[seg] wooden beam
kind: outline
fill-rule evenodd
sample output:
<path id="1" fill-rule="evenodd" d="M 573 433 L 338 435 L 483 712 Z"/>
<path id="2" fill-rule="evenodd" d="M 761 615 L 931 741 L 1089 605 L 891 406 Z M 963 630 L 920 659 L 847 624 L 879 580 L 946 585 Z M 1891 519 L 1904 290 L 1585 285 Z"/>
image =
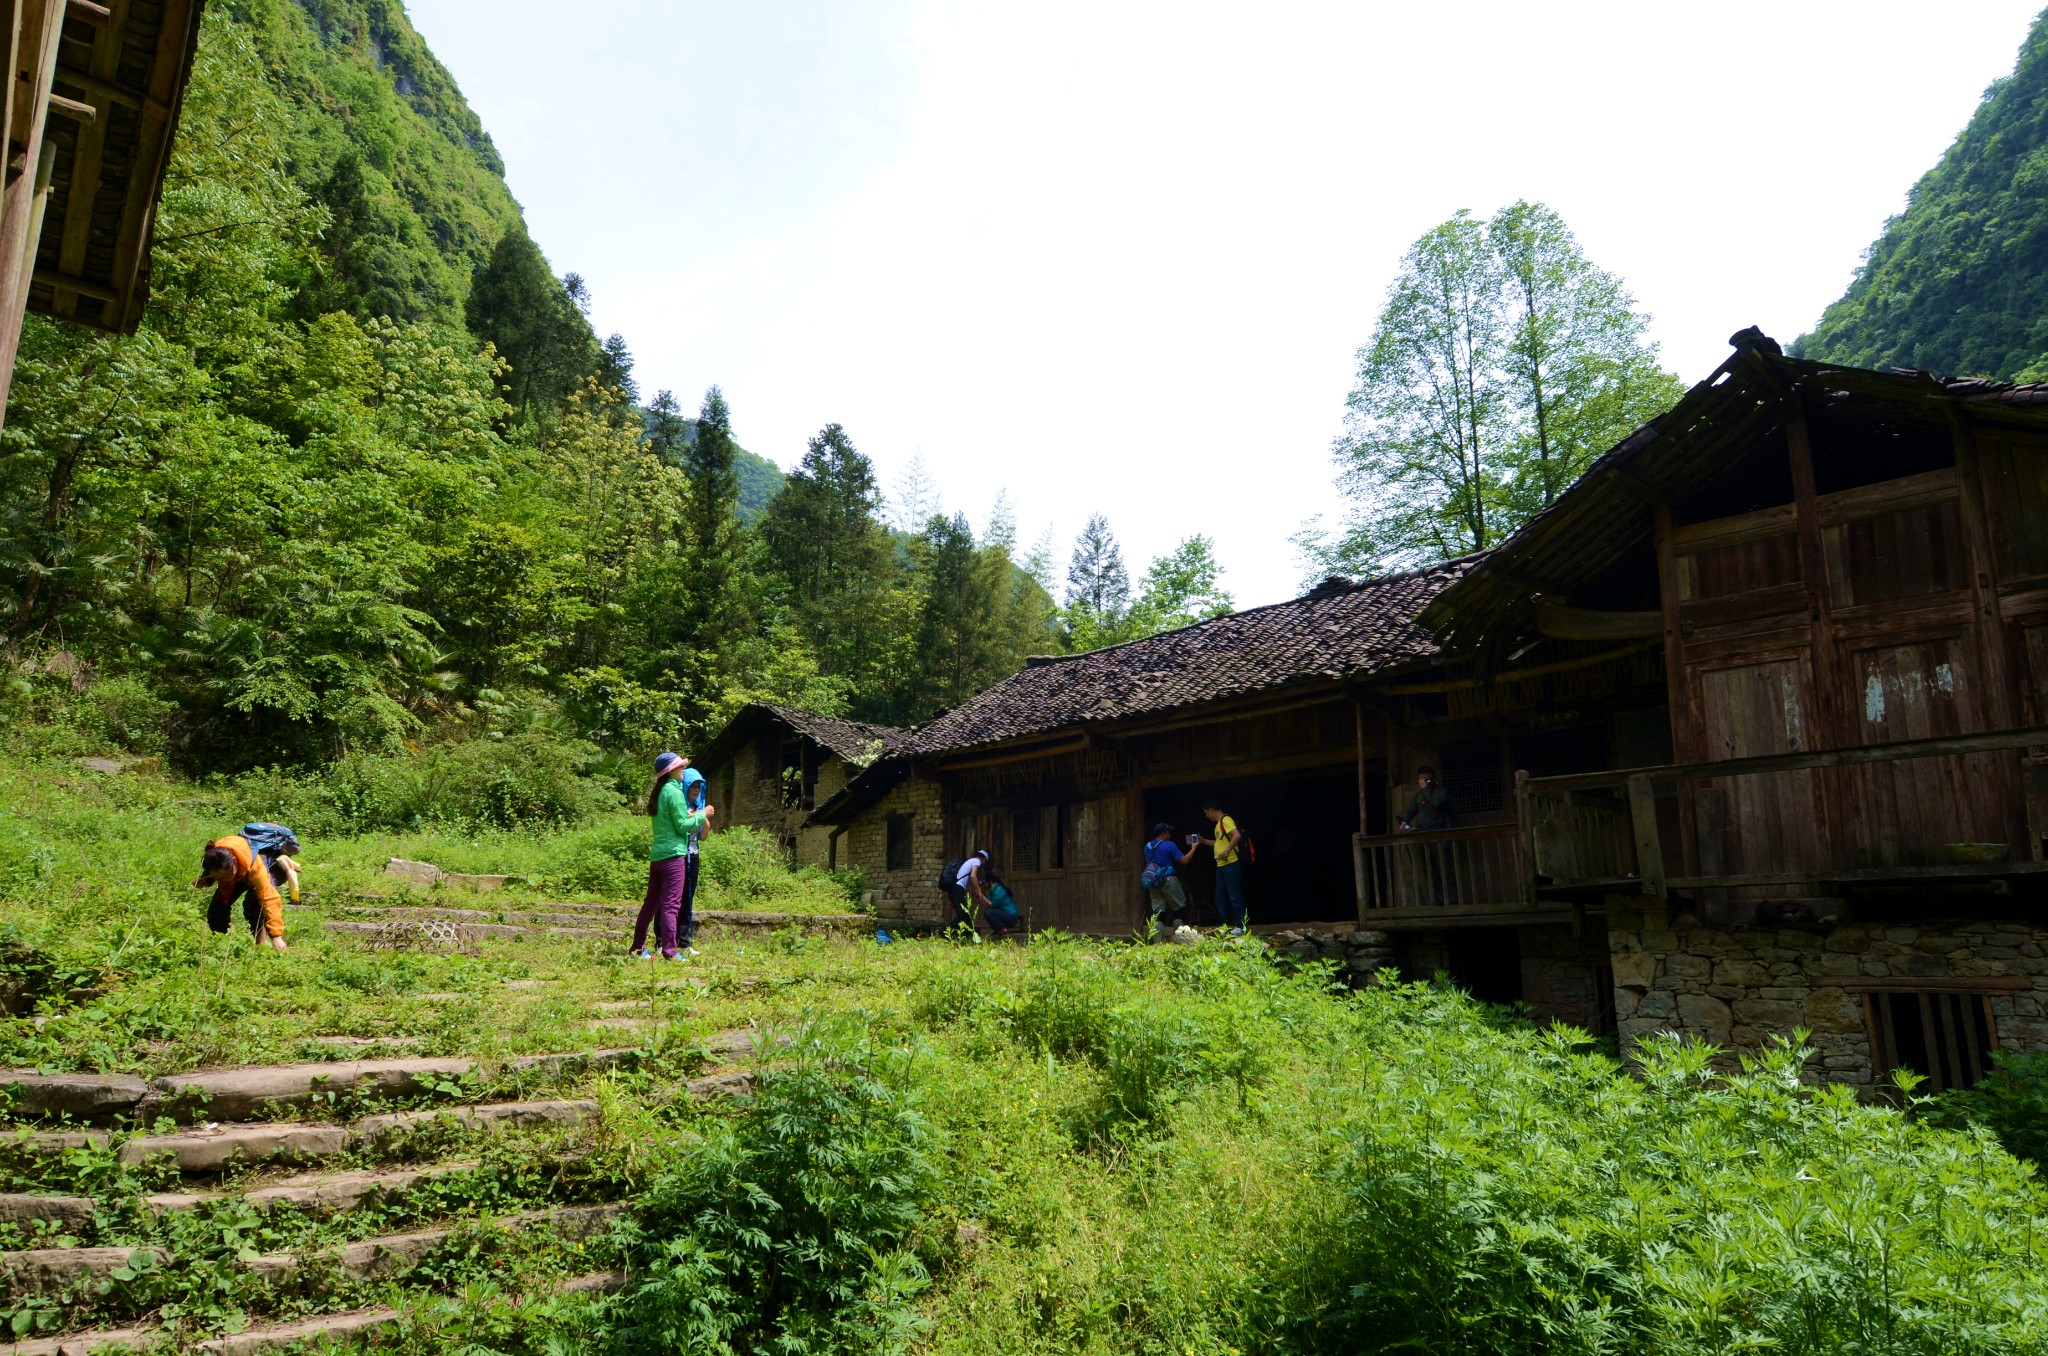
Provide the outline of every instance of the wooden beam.
<path id="1" fill-rule="evenodd" d="M 2048 745 L 2048 726 L 2017 730 L 1955 736 L 1747 758 L 1531 778 L 1531 789 L 1541 792 L 1606 789 L 1625 785 L 1632 776 L 1646 775 L 1657 781 L 1678 781 L 1726 776 L 1749 775 L 1896 761 L 1914 758 L 1998 752 Z"/>
<path id="2" fill-rule="evenodd" d="M 1608 611 L 1571 607 L 1562 600 L 1540 599 L 1537 606 L 1538 629 L 1548 638 L 1571 640 L 1655 639 L 1661 637 L 1663 618 L 1660 611 Z"/>
<path id="3" fill-rule="evenodd" d="M 153 117 L 168 119 L 171 111 L 167 104 L 150 96 L 139 94 L 129 88 L 84 72 L 65 70 L 57 73 L 56 85 L 77 89 L 101 105 L 118 105 L 146 113 Z"/>
<path id="4" fill-rule="evenodd" d="M 92 299 L 115 303 L 119 302 L 119 295 L 111 288 L 92 280 L 50 269 L 36 269 L 33 276 L 35 280 L 52 286 L 65 288 Z"/>
<path id="5" fill-rule="evenodd" d="M 1602 474 L 1619 487 L 1638 498 L 1653 509 L 1666 503 L 1664 496 L 1631 473 L 1612 466 Z"/>
<path id="6" fill-rule="evenodd" d="M 2024 861 L 2018 862 L 1863 868 L 1783 873 L 1755 873 L 1707 877 L 1674 878 L 1665 882 L 1669 890 L 1692 890 L 1710 888 L 1801 886 L 1828 884 L 1883 884 L 1893 882 L 1983 881 L 2019 876 L 2032 876 L 2048 872 L 2048 862 Z"/>
<path id="7" fill-rule="evenodd" d="M 2024 975 L 2001 975 L 1970 977 L 1938 976 L 1815 976 L 1811 981 L 1816 986 L 1868 992 L 1929 991 L 1977 993 L 2026 992 L 2034 987 L 2033 977 Z"/>
<path id="8" fill-rule="evenodd" d="M 49 108 L 52 113 L 80 123 L 94 123 L 98 117 L 98 110 L 93 104 L 54 94 L 49 97 Z"/>
<path id="9" fill-rule="evenodd" d="M 1631 644 L 1602 651 L 1595 654 L 1522 669 L 1504 670 L 1494 674 L 1491 681 L 1495 684 L 1523 680 L 1590 667 L 1638 652 L 1643 646 Z M 1429 683 L 1389 685 L 1376 689 L 1379 693 L 1392 696 L 1407 696 L 1468 690 L 1481 686 L 1478 677 Z"/>
<path id="10" fill-rule="evenodd" d="M 66 0 L 66 17 L 78 21 L 96 29 L 104 30 L 109 27 L 112 19 L 111 10 L 105 5 L 89 0 Z"/>

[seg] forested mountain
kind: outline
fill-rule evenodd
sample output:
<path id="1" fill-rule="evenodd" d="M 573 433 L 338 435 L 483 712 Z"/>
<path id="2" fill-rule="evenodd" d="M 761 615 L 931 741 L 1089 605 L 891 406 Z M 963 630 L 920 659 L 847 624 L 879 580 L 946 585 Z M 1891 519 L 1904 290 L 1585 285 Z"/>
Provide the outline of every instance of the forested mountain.
<path id="1" fill-rule="evenodd" d="M 2032 25 L 2012 74 L 1993 83 L 1972 119 L 1938 163 L 1913 187 L 1905 210 L 1889 221 L 1845 295 L 1828 308 L 1816 329 L 1792 346 L 1795 354 L 1866 366 L 1906 366 L 1944 374 L 2010 378 L 2048 376 L 2048 13 Z"/>
<path id="2" fill-rule="evenodd" d="M 739 448 L 716 386 L 693 412 L 666 390 L 641 400 L 626 339 L 592 334 L 581 279 L 556 270 L 527 234 L 491 143 L 451 80 L 389 0 L 219 0 L 210 6 L 159 212 L 151 307 L 135 337 L 109 337 L 33 318 L 25 329 L 0 456 L 0 612 L 6 632 L 0 723 L 58 671 L 125 713 L 118 723 L 188 767 L 226 769 L 482 739 L 560 751 L 589 740 L 627 759 L 715 727 L 737 704 L 757 697 L 891 721 L 914 721 L 999 679 L 1058 640 L 1051 597 L 1012 557 L 1011 529 L 1001 515 L 978 536 L 961 516 L 928 516 L 891 537 L 869 464 L 837 425 L 820 435 L 832 454 L 791 478 Z M 858 581 L 819 564 L 863 561 Z"/>

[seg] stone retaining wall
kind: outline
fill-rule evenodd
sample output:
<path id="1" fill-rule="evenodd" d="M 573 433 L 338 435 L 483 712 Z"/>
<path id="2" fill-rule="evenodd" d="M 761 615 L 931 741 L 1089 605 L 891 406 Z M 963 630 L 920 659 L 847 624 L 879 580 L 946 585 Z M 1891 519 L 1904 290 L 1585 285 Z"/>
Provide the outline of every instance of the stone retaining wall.
<path id="1" fill-rule="evenodd" d="M 2026 978 L 2030 985 L 2019 990 L 1986 986 L 1999 1049 L 2048 1050 L 2048 932 L 2031 924 L 1989 920 L 1916 923 L 1852 922 L 1824 930 L 1725 931 L 1703 927 L 1668 928 L 1618 911 L 1609 923 L 1618 1016 L 1623 1045 L 1666 1030 L 1723 1047 L 1722 1066 L 1735 1067 L 1737 1053 L 1761 1050 L 1772 1036 L 1807 1028 L 1816 1056 L 1812 1071 L 1824 1080 L 1868 1087 L 1878 1082 L 1863 996 L 1873 990 L 1912 988 L 1915 980 L 1932 981 L 1928 989 L 1967 989 L 1969 980 Z"/>

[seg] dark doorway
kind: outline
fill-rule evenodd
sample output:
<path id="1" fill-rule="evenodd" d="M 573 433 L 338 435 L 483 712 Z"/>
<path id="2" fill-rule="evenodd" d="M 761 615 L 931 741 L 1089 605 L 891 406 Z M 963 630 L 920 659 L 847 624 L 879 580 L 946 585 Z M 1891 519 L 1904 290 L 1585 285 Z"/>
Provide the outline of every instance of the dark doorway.
<path id="1" fill-rule="evenodd" d="M 1523 994 L 1519 934 L 1512 928 L 1454 930 L 1446 936 L 1447 970 L 1452 981 L 1474 998 L 1486 1003 L 1511 1004 L 1521 1001 Z"/>
<path id="2" fill-rule="evenodd" d="M 1188 832 L 1213 833 L 1201 805 L 1206 798 L 1216 798 L 1255 845 L 1255 860 L 1246 870 L 1247 910 L 1251 924 L 1354 920 L 1357 910 L 1350 841 L 1358 825 L 1358 784 L 1355 764 L 1289 774 L 1154 788 L 1145 793 L 1145 832 L 1160 821 L 1172 823 L 1184 848 Z M 1215 926 L 1213 856 L 1205 847 L 1183 871 L 1195 926 Z M 1385 777 L 1382 769 L 1368 776 L 1368 813 L 1385 823 Z"/>

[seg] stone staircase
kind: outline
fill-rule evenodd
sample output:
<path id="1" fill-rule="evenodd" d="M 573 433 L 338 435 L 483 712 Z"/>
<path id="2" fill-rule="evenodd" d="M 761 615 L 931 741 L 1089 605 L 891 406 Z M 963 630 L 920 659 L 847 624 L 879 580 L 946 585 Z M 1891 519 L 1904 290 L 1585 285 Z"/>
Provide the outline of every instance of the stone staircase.
<path id="1" fill-rule="evenodd" d="M 0 1224 L 28 1246 L 0 1252 L 0 1288 L 10 1309 L 130 1318 L 131 1325 L 0 1342 L 0 1356 L 148 1351 L 170 1340 L 140 1286 L 166 1268 L 205 1265 L 237 1272 L 251 1297 L 252 1327 L 204 1340 L 179 1333 L 178 1350 L 247 1354 L 401 1323 L 392 1291 L 434 1293 L 432 1272 L 423 1287 L 408 1278 L 454 1245 L 535 1247 L 546 1251 L 551 1293 L 581 1293 L 619 1286 L 604 1236 L 626 1202 L 586 1198 L 605 1189 L 602 1179 L 570 1180 L 569 1199 L 492 1200 L 493 1209 L 449 1211 L 437 1203 L 463 1200 L 461 1185 L 483 1181 L 491 1151 L 524 1137 L 558 1169 L 587 1161 L 586 1149 L 564 1141 L 602 1116 L 598 1101 L 575 1097 L 535 1099 L 513 1090 L 631 1063 L 644 1052 L 615 1049 L 523 1057 L 490 1070 L 471 1059 L 362 1060 L 193 1072 L 156 1078 L 0 1071 L 0 1096 L 17 1122 L 70 1121 L 59 1129 L 18 1125 L 0 1144 L 18 1179 L 43 1166 L 95 1155 L 120 1182 L 95 1196 L 63 1191 L 0 1193 Z M 179 1256 L 173 1216 L 244 1209 L 282 1235 L 305 1234 L 298 1246 L 196 1259 Z M 698 1043 L 700 1074 L 678 1088 L 696 1099 L 748 1095 L 751 1075 L 739 1064 L 757 1053 L 755 1033 L 730 1030 Z M 371 1228 L 394 1214 L 401 1231 L 354 1238 L 346 1220 Z M 291 1321 L 260 1322 L 266 1313 L 340 1308 Z M 357 1113 L 333 1120 L 283 1119 L 337 1108 Z M 136 1183 L 174 1176 L 177 1189 L 140 1192 Z M 178 1128 L 155 1133 L 166 1117 Z"/>
<path id="2" fill-rule="evenodd" d="M 470 902 L 442 907 L 413 892 L 397 894 L 358 892 L 327 907 L 310 901 L 295 908 L 324 912 L 326 930 L 336 933 L 374 935 L 392 923 L 449 922 L 463 939 L 532 936 L 630 941 L 639 905 L 624 903 L 576 903 L 543 901 L 531 905 L 481 909 Z M 862 936 L 874 929 L 875 921 L 869 914 L 801 914 L 724 910 L 696 910 L 695 917 L 700 937 L 750 936 L 796 927 L 811 934 Z"/>

